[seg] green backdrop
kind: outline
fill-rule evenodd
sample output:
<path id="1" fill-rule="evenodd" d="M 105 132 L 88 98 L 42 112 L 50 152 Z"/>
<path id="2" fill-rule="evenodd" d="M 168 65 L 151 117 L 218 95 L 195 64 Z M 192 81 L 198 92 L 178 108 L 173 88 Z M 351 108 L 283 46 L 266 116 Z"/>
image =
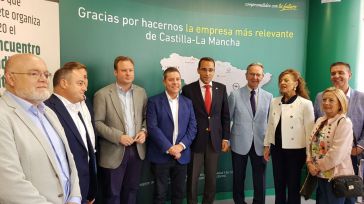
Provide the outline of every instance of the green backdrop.
<path id="1" fill-rule="evenodd" d="M 136 78 L 135 83 L 144 87 L 149 97 L 164 90 L 161 81 L 162 70 L 160 60 L 167 57 L 172 53 L 177 53 L 182 56 L 191 56 L 198 58 L 209 56 L 216 60 L 230 62 L 233 66 L 243 69 L 252 62 L 262 62 L 265 66 L 265 71 L 272 74 L 272 80 L 263 88 L 278 96 L 277 77 L 281 71 L 287 68 L 294 68 L 304 73 L 306 58 L 306 48 L 308 13 L 308 3 L 304 0 L 272 0 L 268 1 L 254 0 L 187 0 L 181 1 L 175 0 L 169 1 L 155 0 L 151 1 L 145 0 L 61 0 L 60 4 L 61 62 L 76 61 L 86 64 L 89 70 L 89 89 L 86 94 L 91 99 L 95 91 L 106 85 L 115 81 L 113 74 L 113 59 L 119 55 L 126 55 L 132 57 L 136 64 Z M 219 162 L 218 185 L 218 199 L 231 196 L 232 184 L 231 157 L 229 153 L 222 155 Z M 166 42 L 165 38 L 158 38 L 161 33 L 172 36 L 182 36 L 201 39 L 215 38 L 221 40 L 234 41 L 236 46 L 223 46 L 209 43 L 203 44 L 196 43 Z M 144 163 L 141 185 L 138 198 L 140 203 L 149 203 L 152 198 L 152 177 L 150 173 L 149 164 Z M 267 181 L 268 195 L 272 192 L 273 184 L 271 162 L 267 169 Z M 246 183 L 247 195 L 252 195 L 252 185 L 249 166 Z M 285 37 L 269 36 L 268 32 L 283 32 L 291 34 Z M 150 32 L 156 35 L 157 40 L 147 40 L 145 35 Z M 158 23 L 171 25 L 170 28 L 158 28 Z M 207 33 L 197 33 L 197 27 L 207 29 Z M 216 29 L 225 29 L 226 33 L 210 33 Z M 152 29 L 147 24 L 143 24 L 143 20 L 152 22 Z M 124 19 L 130 24 L 123 25 Z M 192 33 L 190 29 L 190 25 L 195 29 Z M 197 72 L 194 68 L 191 72 Z"/>

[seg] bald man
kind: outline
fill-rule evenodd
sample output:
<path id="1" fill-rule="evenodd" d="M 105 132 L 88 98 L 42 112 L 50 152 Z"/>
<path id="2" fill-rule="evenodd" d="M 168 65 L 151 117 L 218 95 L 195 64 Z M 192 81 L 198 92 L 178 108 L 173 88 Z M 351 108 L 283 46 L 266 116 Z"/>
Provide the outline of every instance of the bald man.
<path id="1" fill-rule="evenodd" d="M 55 113 L 44 105 L 43 101 L 47 99 L 50 95 L 48 87 L 51 74 L 48 70 L 44 61 L 35 55 L 27 54 L 16 54 L 9 58 L 5 66 L 5 87 L 7 90 L 0 99 L 0 181 L 0 199 L 1 203 L 17 203 L 22 204 L 26 203 L 49 204 L 68 204 L 81 203 L 81 197 L 77 172 L 72 154 L 71 154 L 64 131 Z"/>

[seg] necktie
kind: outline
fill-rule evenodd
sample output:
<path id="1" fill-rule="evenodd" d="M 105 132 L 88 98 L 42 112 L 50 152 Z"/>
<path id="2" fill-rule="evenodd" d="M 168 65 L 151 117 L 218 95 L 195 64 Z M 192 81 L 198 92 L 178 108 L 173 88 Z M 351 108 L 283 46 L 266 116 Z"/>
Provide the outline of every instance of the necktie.
<path id="1" fill-rule="evenodd" d="M 210 114 L 211 108 L 211 96 L 210 85 L 206 85 L 204 86 L 205 88 L 205 107 L 208 114 Z"/>
<path id="2" fill-rule="evenodd" d="M 256 110 L 256 105 L 255 96 L 255 92 L 253 89 L 251 92 L 250 101 L 252 110 L 253 116 L 255 116 Z"/>

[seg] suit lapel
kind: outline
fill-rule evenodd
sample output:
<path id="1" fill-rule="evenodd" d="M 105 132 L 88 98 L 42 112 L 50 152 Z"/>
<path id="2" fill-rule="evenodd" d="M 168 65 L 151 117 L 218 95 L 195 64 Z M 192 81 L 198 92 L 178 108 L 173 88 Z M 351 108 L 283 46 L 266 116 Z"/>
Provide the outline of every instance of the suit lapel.
<path id="1" fill-rule="evenodd" d="M 137 88 L 134 88 L 133 91 L 132 95 L 133 105 L 134 113 L 133 117 L 134 121 L 138 121 L 135 118 L 135 116 L 139 115 L 139 111 L 142 111 L 140 110 L 139 109 L 140 106 L 136 105 L 136 101 L 137 101 L 142 98 L 141 93 L 142 92 L 139 92 Z"/>
<path id="2" fill-rule="evenodd" d="M 123 119 L 125 114 L 121 111 L 124 110 L 121 105 L 119 97 L 117 93 L 118 89 L 118 88 L 115 83 L 115 85 L 109 90 L 110 92 L 110 97 L 114 107 L 115 111 L 116 111 L 122 125 L 125 127 L 124 121 Z"/>
<path id="3" fill-rule="evenodd" d="M 71 116 L 61 100 L 56 96 L 54 95 L 52 95 L 50 99 L 54 104 L 54 106 L 59 115 L 70 129 L 75 137 L 76 137 L 77 141 L 87 150 L 85 145 L 79 132 Z M 87 127 L 85 127 L 86 129 L 87 131 Z"/>
<path id="4" fill-rule="evenodd" d="M 199 103 L 201 107 L 200 108 L 202 111 L 203 109 L 207 116 L 207 112 L 205 106 L 205 101 L 204 101 L 200 86 L 199 81 L 196 81 L 194 85 L 195 92 L 194 90 L 193 93 L 195 93 L 195 96 L 193 97 L 197 98 L 198 102 Z M 212 94 L 212 103 L 213 101 L 213 97 L 214 97 Z"/>
<path id="5" fill-rule="evenodd" d="M 51 148 L 51 144 L 50 146 L 49 142 L 46 137 L 43 133 L 31 120 L 21 108 L 17 107 L 16 106 L 15 112 L 18 116 L 24 123 L 29 129 L 33 134 L 33 135 L 39 142 L 43 148 L 46 153 L 55 172 L 59 175 L 60 172 L 58 170 L 57 163 L 55 159 L 54 151 Z"/>
<path id="6" fill-rule="evenodd" d="M 221 94 L 221 93 L 218 87 L 217 87 L 215 82 L 212 82 L 212 99 L 211 112 L 213 111 L 215 106 L 216 106 L 217 100 L 222 97 Z"/>
<path id="7" fill-rule="evenodd" d="M 250 99 L 250 94 L 249 90 L 246 85 L 243 89 L 241 89 L 240 95 L 242 98 L 243 103 L 245 103 L 245 107 L 247 108 L 249 113 L 252 119 L 253 118 L 254 118 L 251 106 Z M 256 113 L 257 115 L 257 111 L 256 109 Z"/>
<path id="8" fill-rule="evenodd" d="M 170 105 L 166 94 L 165 92 L 162 96 L 161 101 L 163 109 L 164 108 L 172 122 L 173 125 L 173 118 Z"/>
<path id="9" fill-rule="evenodd" d="M 33 135 L 38 141 L 46 153 L 53 168 L 56 173 L 57 171 L 57 175 L 60 175 L 60 172 L 58 170 L 57 161 L 56 161 L 54 152 L 51 148 L 51 146 L 45 135 L 43 133 L 27 115 L 27 114 L 24 109 L 17 104 L 13 99 L 6 95 L 5 95 L 3 96 L 2 96 L 8 105 L 13 108 L 15 113 L 24 123 L 29 129 L 32 133 Z M 60 183 L 62 182 L 59 179 Z"/>

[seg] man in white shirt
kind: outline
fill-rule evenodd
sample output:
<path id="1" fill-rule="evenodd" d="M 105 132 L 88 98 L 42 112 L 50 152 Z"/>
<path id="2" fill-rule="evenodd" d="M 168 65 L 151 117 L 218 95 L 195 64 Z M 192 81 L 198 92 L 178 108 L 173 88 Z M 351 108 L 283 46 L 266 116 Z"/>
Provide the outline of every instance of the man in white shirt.
<path id="1" fill-rule="evenodd" d="M 65 64 L 62 68 L 56 71 L 53 81 L 54 93 L 45 103 L 48 106 L 56 113 L 65 131 L 72 153 L 73 153 L 79 177 L 82 199 L 82 203 L 93 203 L 95 199 L 97 186 L 96 171 L 95 142 L 95 134 L 91 122 L 91 116 L 87 107 L 84 101 L 85 97 L 84 95 L 87 88 L 87 80 L 84 75 L 86 69 L 85 65 L 75 62 L 70 62 Z"/>

